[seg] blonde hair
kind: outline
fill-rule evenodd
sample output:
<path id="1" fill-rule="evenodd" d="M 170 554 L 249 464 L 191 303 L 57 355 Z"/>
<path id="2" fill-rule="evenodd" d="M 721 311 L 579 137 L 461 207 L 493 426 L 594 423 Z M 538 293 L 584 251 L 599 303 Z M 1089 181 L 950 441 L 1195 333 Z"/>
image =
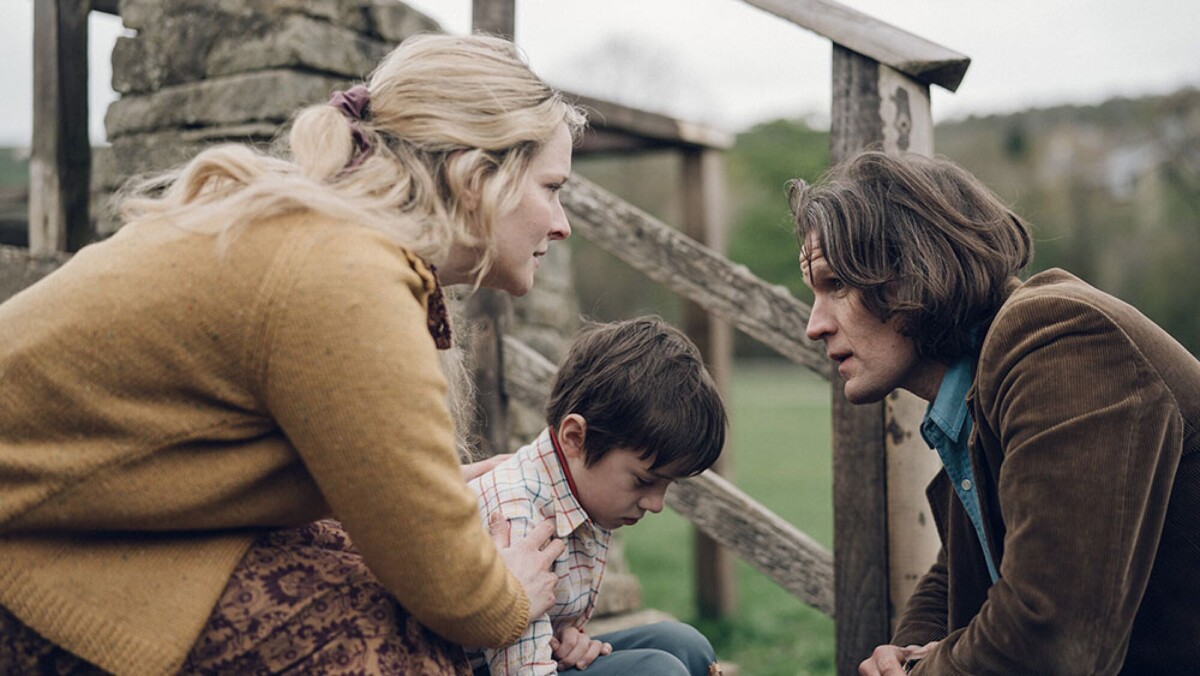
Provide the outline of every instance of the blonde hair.
<path id="1" fill-rule="evenodd" d="M 583 113 L 534 75 L 513 43 L 496 37 L 423 34 L 408 38 L 382 61 L 367 82 L 370 98 L 367 119 L 353 122 L 372 149 L 351 167 L 356 151 L 351 123 L 337 108 L 323 103 L 305 108 L 295 117 L 282 152 L 273 155 L 236 144 L 207 149 L 178 170 L 144 181 L 125 196 L 120 209 L 125 222 L 158 218 L 189 230 L 225 233 L 286 212 L 308 212 L 381 230 L 427 261 L 440 265 L 455 245 L 481 251 L 473 272 L 478 282 L 488 270 L 494 256 L 494 224 L 498 215 L 514 207 L 531 161 L 563 122 L 577 139 L 586 121 Z"/>
<path id="2" fill-rule="evenodd" d="M 500 215 L 516 207 L 531 161 L 564 122 L 573 139 L 578 139 L 586 122 L 583 112 L 537 78 L 513 43 L 496 37 L 423 34 L 408 38 L 381 61 L 367 82 L 369 105 L 365 119 L 351 122 L 340 110 L 324 102 L 301 110 L 292 122 L 286 144 L 271 154 L 240 145 L 224 145 L 205 150 L 181 168 L 134 184 L 124 194 L 119 208 L 124 222 L 155 220 L 193 231 L 218 234 L 227 244 L 240 228 L 287 213 L 305 212 L 382 231 L 412 252 L 434 265 L 445 263 L 454 247 L 480 251 L 472 273 L 478 286 L 495 256 L 495 222 Z M 451 389 L 449 403 L 459 430 L 460 454 L 469 453 L 469 442 L 462 437 L 471 413 L 464 360 L 456 350 L 440 359 Z M 371 147 L 362 155 L 353 138 L 356 129 Z"/>

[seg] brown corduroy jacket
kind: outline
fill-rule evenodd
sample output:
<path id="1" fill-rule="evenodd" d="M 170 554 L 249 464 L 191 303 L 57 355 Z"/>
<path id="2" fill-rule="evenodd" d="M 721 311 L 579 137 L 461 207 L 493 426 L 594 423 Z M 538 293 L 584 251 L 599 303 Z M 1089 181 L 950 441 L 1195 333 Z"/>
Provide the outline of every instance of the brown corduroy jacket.
<path id="1" fill-rule="evenodd" d="M 929 485 L 928 496 L 944 547 L 911 598 L 892 640 L 895 645 L 941 642 L 912 672 L 919 674 L 1200 674 L 1200 362 L 1167 334 L 1132 307 L 1058 269 L 1036 275 L 1013 291 L 986 333 L 968 402 L 974 425 L 969 445 L 990 548 L 999 566 L 1000 580 L 993 586 L 972 525 L 943 472 Z"/>

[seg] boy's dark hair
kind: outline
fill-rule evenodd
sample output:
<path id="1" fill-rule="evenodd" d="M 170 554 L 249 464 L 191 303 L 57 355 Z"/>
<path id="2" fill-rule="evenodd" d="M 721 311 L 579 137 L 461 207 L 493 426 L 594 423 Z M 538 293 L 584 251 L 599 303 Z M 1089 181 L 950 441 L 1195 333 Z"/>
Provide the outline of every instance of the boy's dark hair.
<path id="1" fill-rule="evenodd" d="M 978 179 L 949 160 L 929 158 L 913 154 L 893 155 L 871 150 L 858 153 L 833 168 L 817 186 L 799 180 L 789 181 L 788 190 L 802 256 L 811 255 L 804 243 L 812 235 L 833 273 L 846 285 L 860 290 L 863 304 L 880 320 L 898 319 L 899 333 L 912 339 L 919 355 L 948 363 L 973 351 L 973 329 L 990 322 L 1008 294 L 1010 282 L 1031 259 L 1032 245 L 1028 225 Z"/>
<path id="2" fill-rule="evenodd" d="M 676 476 L 693 476 L 712 466 L 723 448 L 727 418 L 721 398 L 696 346 L 683 333 L 657 317 L 642 317 L 630 320 L 587 326 L 574 342 L 557 373 L 546 409 L 547 423 L 554 430 L 568 414 L 578 414 L 586 420 L 585 464 L 590 466 L 616 447 L 640 452 L 642 459 L 652 459 L 651 469 L 666 468 Z"/>

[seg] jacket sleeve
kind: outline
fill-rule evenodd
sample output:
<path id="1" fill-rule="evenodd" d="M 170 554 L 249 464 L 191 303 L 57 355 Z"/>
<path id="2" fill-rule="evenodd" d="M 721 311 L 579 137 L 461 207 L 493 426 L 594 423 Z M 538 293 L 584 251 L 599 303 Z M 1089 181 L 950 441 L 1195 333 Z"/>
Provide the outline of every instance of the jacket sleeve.
<path id="1" fill-rule="evenodd" d="M 454 445 L 453 424 L 446 405 L 447 389 L 427 326 L 426 297 L 429 274 L 383 235 L 349 224 L 331 236 L 312 237 L 287 255 L 280 255 L 261 293 L 268 294 L 270 309 L 262 331 L 262 391 L 266 406 L 298 453 L 336 517 L 341 520 L 372 572 L 416 619 L 453 642 L 473 646 L 503 646 L 519 638 L 529 621 L 529 601 L 481 526 L 476 500 L 463 482 Z"/>
<path id="2" fill-rule="evenodd" d="M 893 637 L 891 643 L 898 646 L 915 645 L 923 645 L 929 642 L 942 640 L 947 634 L 947 578 L 945 552 L 944 548 L 939 551 L 936 561 L 922 578 L 908 600 Z"/>
<path id="3" fill-rule="evenodd" d="M 1182 419 L 1168 389 L 1122 329 L 1102 310 L 1079 298 L 1045 295 L 1011 302 L 997 318 L 978 366 L 978 395 L 985 427 L 998 438 L 1004 453 L 997 491 L 1006 529 L 1000 575 L 979 612 L 966 627 L 950 634 L 913 672 L 930 674 L 1117 673 L 1123 663 L 1134 618 L 1146 587 L 1163 526 L 1173 475 L 1181 453 Z"/>

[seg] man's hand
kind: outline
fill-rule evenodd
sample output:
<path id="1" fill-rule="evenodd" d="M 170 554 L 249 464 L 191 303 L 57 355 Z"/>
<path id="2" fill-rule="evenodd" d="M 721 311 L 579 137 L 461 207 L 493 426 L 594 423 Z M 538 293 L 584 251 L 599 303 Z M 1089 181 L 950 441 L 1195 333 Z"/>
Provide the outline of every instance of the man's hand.
<path id="1" fill-rule="evenodd" d="M 568 626 L 559 631 L 551 640 L 552 655 L 557 662 L 559 672 L 574 668 L 584 671 L 598 656 L 611 654 L 612 650 L 611 644 L 591 639 L 587 635 L 583 630 Z"/>
<path id="2" fill-rule="evenodd" d="M 505 460 L 511 457 L 512 453 L 495 455 L 476 462 L 461 466 L 461 470 L 464 482 L 467 483 L 489 471 Z"/>
<path id="3" fill-rule="evenodd" d="M 922 658 L 936 647 L 939 642 L 935 641 L 921 646 L 911 645 L 903 647 L 892 645 L 879 645 L 868 658 L 859 664 L 859 676 L 903 676 L 906 672 L 904 667 L 905 663 L 911 660 L 918 660 Z"/>
<path id="4" fill-rule="evenodd" d="M 493 512 L 488 518 L 488 528 L 501 556 L 512 573 L 522 585 L 529 599 L 531 620 L 548 613 L 554 602 L 554 589 L 558 579 L 552 569 L 555 559 L 565 551 L 565 545 L 561 540 L 553 539 L 555 523 L 548 519 L 534 527 L 526 537 L 510 544 L 510 524 L 499 512 Z"/>

